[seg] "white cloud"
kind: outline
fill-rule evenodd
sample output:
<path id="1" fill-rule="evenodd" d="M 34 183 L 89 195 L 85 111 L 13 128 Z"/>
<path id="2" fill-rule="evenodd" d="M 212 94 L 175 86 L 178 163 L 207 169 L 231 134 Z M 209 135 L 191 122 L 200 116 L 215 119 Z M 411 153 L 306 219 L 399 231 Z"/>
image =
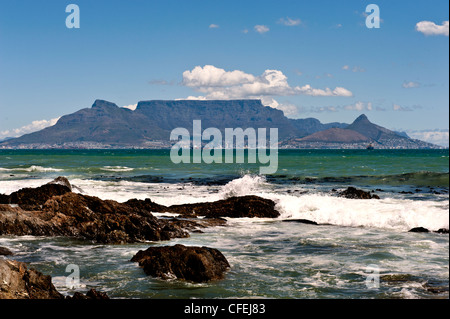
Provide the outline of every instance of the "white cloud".
<path id="1" fill-rule="evenodd" d="M 267 26 L 263 25 L 255 25 L 254 27 L 255 31 L 261 34 L 268 32 L 270 30 Z"/>
<path id="2" fill-rule="evenodd" d="M 278 20 L 278 23 L 282 24 L 286 26 L 297 26 L 301 24 L 301 20 L 299 19 L 292 19 L 288 17 L 284 18 L 282 18 Z"/>
<path id="3" fill-rule="evenodd" d="M 402 85 L 403 88 L 416 88 L 420 87 L 420 83 L 411 81 L 405 81 Z"/>
<path id="4" fill-rule="evenodd" d="M 438 25 L 433 22 L 429 21 L 421 21 L 416 24 L 415 30 L 416 28 L 416 31 L 420 32 L 426 35 L 440 35 L 449 36 L 449 21 L 445 21 L 441 24 L 443 25 Z"/>
<path id="5" fill-rule="evenodd" d="M 183 74 L 183 85 L 190 87 L 199 92 L 203 93 L 207 99 L 231 99 L 254 98 L 260 98 L 264 96 L 290 96 L 297 95 L 320 96 L 341 96 L 348 97 L 352 96 L 352 92 L 347 89 L 342 87 L 319 89 L 312 87 L 308 84 L 301 86 L 290 86 L 285 75 L 280 70 L 265 70 L 263 74 L 259 76 L 252 75 L 239 70 L 229 71 L 224 70 L 211 65 L 207 65 L 203 67 L 197 66 L 191 71 L 185 71 Z"/>
<path id="6" fill-rule="evenodd" d="M 393 106 L 393 110 L 396 111 L 404 111 L 408 112 L 413 111 L 417 109 L 421 109 L 423 107 L 419 105 L 407 106 L 401 106 L 397 104 L 394 103 Z"/>
<path id="7" fill-rule="evenodd" d="M 123 108 L 126 108 L 134 111 L 137 107 L 137 104 L 132 104 L 134 105 L 123 106 Z"/>
<path id="8" fill-rule="evenodd" d="M 55 119 L 47 120 L 40 120 L 34 121 L 30 124 L 19 128 L 10 130 L 0 131 L 0 139 L 3 139 L 7 137 L 18 137 L 27 134 L 35 132 L 51 126 L 55 125 L 59 119 L 60 118 L 53 118 Z"/>
<path id="9" fill-rule="evenodd" d="M 209 27 L 210 29 L 219 28 L 220 26 L 216 24 L 210 24 Z"/>
<path id="10" fill-rule="evenodd" d="M 407 133 L 410 137 L 424 141 L 442 146 L 447 147 L 449 146 L 449 130 L 447 129 L 442 130 L 440 129 L 433 129 L 435 130 L 407 131 Z"/>
<path id="11" fill-rule="evenodd" d="M 358 72 L 364 72 L 367 71 L 363 68 L 359 66 L 350 67 L 349 65 L 344 65 L 342 68 L 342 70 L 350 70 L 355 73 Z"/>

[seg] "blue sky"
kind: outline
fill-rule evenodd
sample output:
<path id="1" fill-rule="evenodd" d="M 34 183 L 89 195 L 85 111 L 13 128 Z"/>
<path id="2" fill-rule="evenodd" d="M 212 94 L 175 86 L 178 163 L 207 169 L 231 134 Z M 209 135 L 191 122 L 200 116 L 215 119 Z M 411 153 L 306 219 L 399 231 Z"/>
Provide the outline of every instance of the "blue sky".
<path id="1" fill-rule="evenodd" d="M 448 1 L 375 1 L 300 1 L 253 1 L 249 0 L 205 1 L 154 1 L 132 0 L 126 1 L 80 0 L 10 1 L 0 0 L 0 138 L 20 134 L 54 123 L 58 117 L 92 105 L 95 99 L 109 100 L 120 106 L 134 105 L 140 100 L 198 98 L 262 98 L 266 105 L 279 108 L 292 118 L 316 117 L 323 122 L 351 122 L 363 112 L 374 122 L 391 129 L 406 130 L 415 137 L 448 140 L 449 116 L 449 72 Z M 66 28 L 66 6 L 72 3 L 80 7 L 80 29 Z M 366 27 L 366 5 L 376 3 L 380 9 L 380 29 Z"/>

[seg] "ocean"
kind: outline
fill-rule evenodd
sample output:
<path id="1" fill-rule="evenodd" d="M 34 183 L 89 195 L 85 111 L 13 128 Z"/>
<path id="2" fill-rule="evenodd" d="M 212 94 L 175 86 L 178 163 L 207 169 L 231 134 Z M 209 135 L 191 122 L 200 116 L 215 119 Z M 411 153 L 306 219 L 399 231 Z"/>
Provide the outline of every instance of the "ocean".
<path id="1" fill-rule="evenodd" d="M 0 150 L 0 193 L 8 194 L 24 187 L 37 187 L 59 176 L 67 177 L 77 192 L 122 202 L 132 198 L 151 200 L 164 205 L 214 201 L 232 196 L 255 195 L 274 200 L 281 215 L 277 219 L 259 218 L 227 218 L 227 226 L 208 228 L 187 238 L 173 239 L 169 241 L 114 245 L 105 245 L 77 239 L 28 236 L 0 236 L 0 245 L 13 251 L 15 260 L 29 263 L 31 267 L 51 276 L 58 291 L 71 296 L 76 290 L 85 293 L 90 287 L 105 292 L 112 298 L 275 298 L 342 299 L 449 298 L 449 235 L 434 232 L 449 227 L 449 150 L 279 150 L 277 172 L 270 175 L 259 175 L 259 164 L 175 164 L 170 161 L 169 150 Z M 130 260 L 134 254 L 151 246 L 176 244 L 207 246 L 220 250 L 232 265 L 224 280 L 199 284 L 175 280 L 166 281 L 146 276 L 141 268 Z M 379 200 L 348 199 L 335 195 L 350 186 L 379 195 Z M 80 284 L 73 288 L 66 285 L 69 264 L 79 267 Z M 416 226 L 430 229 L 429 233 L 407 232 Z M 315 220 L 319 225 L 297 223 L 298 219 Z M 170 214 L 156 213 L 162 219 Z"/>

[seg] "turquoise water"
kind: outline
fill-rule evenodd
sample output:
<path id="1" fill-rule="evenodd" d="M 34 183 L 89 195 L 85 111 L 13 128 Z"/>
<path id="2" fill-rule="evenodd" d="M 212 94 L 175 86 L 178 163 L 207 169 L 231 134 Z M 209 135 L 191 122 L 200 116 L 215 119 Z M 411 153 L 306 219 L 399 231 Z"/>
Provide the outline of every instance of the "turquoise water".
<path id="1" fill-rule="evenodd" d="M 15 259 L 29 263 L 40 271 L 51 275 L 58 290 L 71 295 L 75 290 L 65 287 L 66 267 L 71 264 L 80 266 L 81 286 L 74 289 L 83 292 L 92 287 L 106 292 L 113 298 L 438 298 L 448 298 L 449 250 L 449 234 L 407 232 L 414 227 L 425 227 L 433 231 L 449 227 L 449 150 L 280 150 L 277 173 L 267 176 L 258 175 L 260 164 L 172 164 L 168 150 L 91 150 L 1 151 L 0 155 L 0 193 L 10 193 L 21 188 L 39 186 L 58 176 L 67 176 L 78 192 L 122 202 L 132 198 L 148 198 L 165 205 L 218 200 L 231 196 L 252 194 L 274 200 L 281 215 L 278 219 L 228 219 L 227 226 L 206 229 L 203 233 L 192 233 L 190 238 L 123 245 L 102 245 L 68 238 L 14 237 L 0 236 L 0 245 L 14 250 Z M 168 281 L 147 277 L 137 265 L 129 261 L 137 251 L 153 245 L 173 245 L 177 243 L 218 248 L 230 262 L 231 268 L 223 281 L 201 284 L 195 284 L 176 280 Z M 380 195 L 381 200 L 354 200 L 337 197 L 333 191 L 346 188 L 349 184 Z M 365 284 L 372 266 L 376 266 L 380 276 L 408 275 L 407 281 L 380 280 L 378 287 L 370 288 Z M 318 222 L 319 226 L 294 223 L 292 219 L 308 219 Z"/>

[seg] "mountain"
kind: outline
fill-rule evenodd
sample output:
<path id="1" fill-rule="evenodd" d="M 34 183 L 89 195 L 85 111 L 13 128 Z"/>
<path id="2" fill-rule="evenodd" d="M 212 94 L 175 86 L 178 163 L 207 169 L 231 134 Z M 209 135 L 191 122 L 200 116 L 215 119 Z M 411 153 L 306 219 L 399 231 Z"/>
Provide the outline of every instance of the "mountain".
<path id="1" fill-rule="evenodd" d="M 426 142 L 409 138 L 406 134 L 395 132 L 370 122 L 366 115 L 362 114 L 350 125 L 326 129 L 302 138 L 296 138 L 281 143 L 282 147 L 293 148 L 364 148 L 371 144 L 376 148 L 388 149 L 393 148 L 415 149 L 420 148 L 437 148 L 437 146 Z"/>
<path id="2" fill-rule="evenodd" d="M 305 119 L 290 119 L 291 123 L 300 131 L 299 137 L 303 137 L 331 128 L 345 128 L 350 124 L 336 122 L 324 124 L 317 119 L 313 118 L 307 118 Z"/>
<path id="3" fill-rule="evenodd" d="M 297 141 L 311 142 L 334 143 L 369 143 L 373 141 L 370 138 L 362 134 L 352 130 L 339 128 L 332 128 L 325 130 L 314 133 L 306 137 L 300 139 Z"/>
<path id="4" fill-rule="evenodd" d="M 288 119 L 282 111 L 263 105 L 260 100 L 180 100 L 172 101 L 162 100 L 140 101 L 134 111 L 103 100 L 96 100 L 92 106 L 61 117 L 55 125 L 30 134 L 0 142 L 0 148 L 170 148 L 174 141 L 170 141 L 170 134 L 172 130 L 179 127 L 186 129 L 192 134 L 193 120 L 202 120 L 202 131 L 209 127 L 218 128 L 224 136 L 225 128 L 255 128 L 266 128 L 268 133 L 270 128 L 278 128 L 279 145 L 283 148 L 364 148 L 369 143 L 373 143 L 376 148 L 435 148 L 435 145 L 412 139 L 372 123 L 364 114 L 360 116 L 350 125 L 338 122 L 323 124 L 315 118 L 299 119 Z"/>
<path id="5" fill-rule="evenodd" d="M 262 105 L 260 100 L 209 100 L 205 101 L 191 100 L 165 101 L 161 100 L 145 101 L 139 102 L 135 110 L 119 107 L 115 104 L 104 100 L 96 100 L 91 108 L 82 109 L 72 114 L 61 117 L 55 125 L 42 130 L 0 143 L 0 147 L 17 148 L 107 148 L 116 147 L 120 148 L 135 147 L 167 147 L 171 145 L 169 140 L 171 131 L 178 127 L 187 128 L 192 135 L 193 120 L 202 120 L 202 129 L 213 127 L 220 129 L 223 133 L 225 128 L 265 128 L 269 129 L 275 127 L 279 128 L 279 139 L 291 138 L 299 135 L 298 129 L 284 115 L 282 111 Z"/>

